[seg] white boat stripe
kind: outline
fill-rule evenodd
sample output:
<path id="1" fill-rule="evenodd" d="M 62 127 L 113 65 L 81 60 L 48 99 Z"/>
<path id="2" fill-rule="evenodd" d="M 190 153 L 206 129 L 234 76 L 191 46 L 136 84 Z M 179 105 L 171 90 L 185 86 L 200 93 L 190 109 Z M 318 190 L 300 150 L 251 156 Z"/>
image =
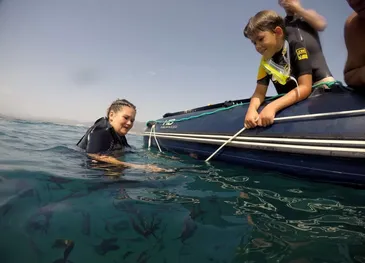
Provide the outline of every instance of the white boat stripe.
<path id="1" fill-rule="evenodd" d="M 333 144 L 350 145 L 365 146 L 365 141 L 355 140 L 344 140 L 340 139 L 336 140 L 320 139 L 307 139 L 283 138 L 261 137 L 253 137 L 243 136 L 239 136 L 235 138 L 235 140 L 252 141 L 260 141 L 267 142 L 265 141 L 274 142 L 284 142 L 301 143 L 305 143 L 310 144 L 308 143 L 323 144 Z M 172 133 L 163 133 L 155 132 L 156 136 L 160 135 L 163 136 L 192 137 L 201 138 L 224 139 L 228 139 L 232 136 L 222 135 L 217 135 L 195 134 Z M 149 135 L 149 133 L 144 133 L 144 135 Z"/>
<path id="2" fill-rule="evenodd" d="M 287 152 L 288 151 L 296 153 L 302 153 L 304 151 L 310 154 L 321 154 L 328 153 L 325 155 L 336 156 L 343 156 L 361 158 L 365 158 L 365 148 L 334 147 L 320 146 L 296 145 L 280 144 L 271 143 L 249 142 L 245 142 L 234 140 L 227 145 L 239 146 L 247 146 L 245 148 L 249 148 L 262 150 L 281 151 Z M 193 141 L 205 143 L 212 143 L 217 145 L 221 144 L 225 142 L 225 140 L 210 139 L 196 138 L 177 136 L 156 135 L 156 137 L 179 140 L 189 141 Z"/>

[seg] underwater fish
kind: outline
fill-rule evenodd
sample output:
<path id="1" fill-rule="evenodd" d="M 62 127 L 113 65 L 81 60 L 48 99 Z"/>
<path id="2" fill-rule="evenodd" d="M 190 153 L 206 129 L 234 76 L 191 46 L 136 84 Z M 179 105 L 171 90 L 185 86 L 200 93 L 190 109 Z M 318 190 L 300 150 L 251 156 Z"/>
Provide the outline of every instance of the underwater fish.
<path id="1" fill-rule="evenodd" d="M 0 213 L 4 216 L 12 209 L 13 205 L 12 205 L 8 203 L 7 203 L 4 205 L 0 206 Z"/>
<path id="2" fill-rule="evenodd" d="M 34 195 L 34 189 L 29 189 L 27 190 L 26 190 L 20 193 L 19 196 L 21 198 L 29 197 L 33 197 Z"/>
<path id="3" fill-rule="evenodd" d="M 90 214 L 86 212 L 81 212 L 82 214 L 82 219 L 83 217 L 82 224 L 82 233 L 85 235 L 90 236 Z"/>
<path id="4" fill-rule="evenodd" d="M 61 263 L 72 262 L 68 260 L 68 258 L 73 249 L 75 244 L 74 241 L 66 239 L 56 239 L 53 244 L 52 247 L 53 248 L 65 248 L 63 258 L 55 260 L 53 263 Z"/>
<path id="5" fill-rule="evenodd" d="M 197 227 L 196 223 L 192 220 L 190 216 L 187 216 L 184 220 L 183 227 L 181 235 L 177 238 L 175 239 L 180 239 L 183 244 L 187 239 L 188 239 L 192 237 L 197 229 Z"/>
<path id="6" fill-rule="evenodd" d="M 132 254 L 135 253 L 131 251 L 127 251 L 123 256 L 123 260 L 124 260 Z"/>
<path id="7" fill-rule="evenodd" d="M 61 259 L 58 259 L 52 262 L 55 263 L 73 263 L 73 262 L 69 260 L 64 260 L 63 258 L 59 258 Z"/>
<path id="8" fill-rule="evenodd" d="M 138 257 L 137 260 L 138 263 L 146 263 L 151 256 L 147 254 L 147 251 L 149 250 L 144 250 L 146 251 L 141 252 Z"/>
<path id="9" fill-rule="evenodd" d="M 196 219 L 205 214 L 206 214 L 206 211 L 202 210 L 200 204 L 196 205 L 198 206 L 193 206 L 192 211 L 191 209 L 190 215 L 191 219 Z"/>
<path id="10" fill-rule="evenodd" d="M 104 255 L 109 252 L 112 251 L 119 250 L 120 247 L 116 244 L 115 243 L 117 242 L 118 238 L 110 238 L 108 239 L 103 239 L 101 243 L 99 245 L 95 246 L 94 247 L 95 252 L 100 255 Z"/>

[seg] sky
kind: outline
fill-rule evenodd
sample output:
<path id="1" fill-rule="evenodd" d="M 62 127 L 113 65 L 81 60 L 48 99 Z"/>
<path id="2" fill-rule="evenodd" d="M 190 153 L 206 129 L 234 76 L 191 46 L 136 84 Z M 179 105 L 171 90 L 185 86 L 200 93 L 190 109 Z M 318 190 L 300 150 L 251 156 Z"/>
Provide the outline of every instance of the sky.
<path id="1" fill-rule="evenodd" d="M 250 97 L 255 89 L 257 70 L 260 57 L 251 42 L 243 36 L 242 31 L 249 18 L 259 11 L 265 9 L 272 9 L 284 16 L 284 11 L 278 4 L 277 0 L 149 0 L 31 0 L 1 0 L 0 5 L 0 113 L 22 116 L 68 119 L 82 121 L 93 121 L 106 114 L 106 110 L 112 101 L 118 98 L 128 99 L 137 106 L 137 121 L 155 120 L 162 117 L 163 113 L 185 110 L 210 104 Z M 320 33 L 324 53 L 332 73 L 337 80 L 343 81 L 343 68 L 347 54 L 343 38 L 344 21 L 352 11 L 345 0 L 301 0 L 303 7 L 314 9 L 326 18 L 328 25 L 325 31 Z M 271 84 L 267 95 L 277 94 Z"/>

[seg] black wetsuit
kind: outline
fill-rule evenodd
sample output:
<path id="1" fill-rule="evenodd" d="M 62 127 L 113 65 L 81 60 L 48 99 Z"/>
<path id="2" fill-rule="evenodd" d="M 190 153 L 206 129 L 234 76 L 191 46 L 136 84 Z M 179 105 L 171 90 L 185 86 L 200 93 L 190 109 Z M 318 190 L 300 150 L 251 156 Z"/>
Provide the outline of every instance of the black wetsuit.
<path id="1" fill-rule="evenodd" d="M 311 57 L 302 43 L 295 40 L 291 40 L 293 41 L 288 41 L 289 46 L 290 64 L 291 70 L 290 75 L 297 80 L 301 76 L 307 74 L 312 74 L 313 83 L 321 79 L 317 71 L 313 71 L 311 64 Z M 296 84 L 291 78 L 284 86 L 275 80 L 272 80 L 270 73 L 266 72 L 264 68 L 260 65 L 258 72 L 257 79 L 257 83 L 263 85 L 268 86 L 271 79 L 279 95 L 280 94 L 287 93 L 298 86 Z M 287 54 L 287 50 L 281 49 L 279 52 L 275 53 L 272 59 L 275 63 L 281 65 L 279 66 L 287 67 L 287 62 L 284 58 Z"/>
<path id="2" fill-rule="evenodd" d="M 318 32 L 313 28 L 305 21 L 303 19 L 292 16 L 286 16 L 285 19 L 286 30 L 288 35 L 289 42 L 294 40 L 302 43 L 307 50 L 311 58 L 311 63 L 313 71 L 315 75 L 319 76 L 319 80 L 328 77 L 333 77 L 330 71 L 323 53 L 322 48 L 319 37 Z"/>
<path id="3" fill-rule="evenodd" d="M 107 118 L 104 117 L 97 120 L 92 127 L 89 128 L 85 134 L 79 141 L 76 145 L 88 153 L 95 153 L 106 154 L 119 155 L 124 152 L 125 147 L 131 148 L 130 147 L 125 137 L 126 136 L 121 136 L 116 133 L 113 128 L 110 124 Z"/>

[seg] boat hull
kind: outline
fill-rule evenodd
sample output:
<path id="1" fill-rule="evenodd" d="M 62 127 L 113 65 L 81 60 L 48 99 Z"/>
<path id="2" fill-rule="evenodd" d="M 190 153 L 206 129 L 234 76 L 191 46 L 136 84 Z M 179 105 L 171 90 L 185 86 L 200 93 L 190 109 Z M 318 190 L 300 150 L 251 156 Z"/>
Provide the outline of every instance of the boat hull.
<path id="1" fill-rule="evenodd" d="M 225 146 L 210 161 L 222 161 L 278 171 L 284 173 L 322 180 L 327 180 L 361 184 L 365 183 L 365 97 L 339 87 L 330 90 L 320 89 L 313 93 L 311 97 L 278 113 L 276 118 L 290 118 L 282 121 L 275 121 L 273 125 L 265 128 L 261 127 L 244 131 Z M 191 110 L 190 112 L 169 116 L 150 123 L 144 134 L 144 142 L 146 146 L 158 147 L 156 140 L 163 150 L 187 154 L 200 159 L 206 159 L 224 143 L 241 129 L 248 105 L 248 99 L 227 107 L 214 107 L 202 110 Z"/>

